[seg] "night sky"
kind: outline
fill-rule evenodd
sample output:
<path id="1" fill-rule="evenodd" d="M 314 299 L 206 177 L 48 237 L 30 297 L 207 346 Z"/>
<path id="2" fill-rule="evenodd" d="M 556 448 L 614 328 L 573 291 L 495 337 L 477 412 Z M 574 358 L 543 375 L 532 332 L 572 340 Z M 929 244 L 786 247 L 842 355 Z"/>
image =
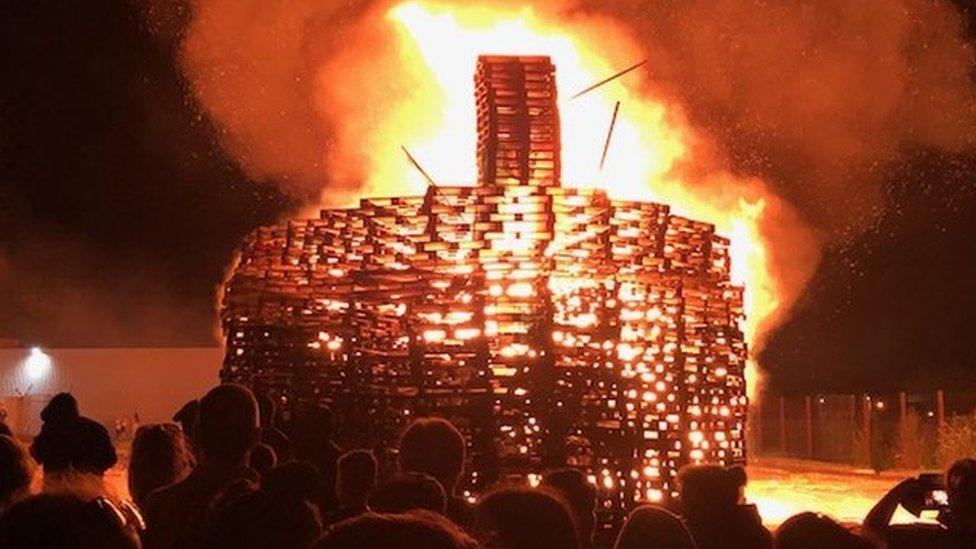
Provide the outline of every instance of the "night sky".
<path id="1" fill-rule="evenodd" d="M 63 2 L 4 2 L 0 8 L 0 289 L 0 337 L 49 346 L 157 346 L 214 344 L 214 292 L 243 234 L 298 209 L 301 197 L 284 197 L 272 182 L 252 182 L 219 147 L 217 130 L 200 109 L 174 61 L 183 10 L 172 10 L 153 27 L 128 1 L 84 2 L 85 10 L 65 8 Z M 791 391 L 890 390 L 905 386 L 922 388 L 961 384 L 976 389 L 976 155 L 949 155 L 911 150 L 884 174 L 887 206 L 871 229 L 825 249 L 821 264 L 789 320 L 774 333 L 762 357 L 775 386 Z"/>

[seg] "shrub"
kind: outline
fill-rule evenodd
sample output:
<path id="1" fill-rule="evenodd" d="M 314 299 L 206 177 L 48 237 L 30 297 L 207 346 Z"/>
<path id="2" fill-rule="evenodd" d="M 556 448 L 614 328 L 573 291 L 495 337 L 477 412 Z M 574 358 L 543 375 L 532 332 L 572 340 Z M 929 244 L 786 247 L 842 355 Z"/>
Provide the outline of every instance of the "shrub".
<path id="1" fill-rule="evenodd" d="M 976 415 L 957 415 L 947 419 L 944 425 L 939 431 L 937 456 L 939 465 L 944 468 L 949 466 L 955 461 L 962 458 L 976 456 Z"/>
<path id="2" fill-rule="evenodd" d="M 872 465 L 872 459 L 871 438 L 870 433 L 861 428 L 857 428 L 854 432 L 853 449 L 852 455 L 853 461 L 856 465 L 868 467 Z"/>
<path id="3" fill-rule="evenodd" d="M 899 422 L 896 437 L 896 449 L 895 464 L 898 468 L 915 470 L 920 468 L 923 464 L 924 446 L 924 439 L 922 435 L 921 420 L 917 413 L 913 410 L 908 410 L 903 421 Z"/>

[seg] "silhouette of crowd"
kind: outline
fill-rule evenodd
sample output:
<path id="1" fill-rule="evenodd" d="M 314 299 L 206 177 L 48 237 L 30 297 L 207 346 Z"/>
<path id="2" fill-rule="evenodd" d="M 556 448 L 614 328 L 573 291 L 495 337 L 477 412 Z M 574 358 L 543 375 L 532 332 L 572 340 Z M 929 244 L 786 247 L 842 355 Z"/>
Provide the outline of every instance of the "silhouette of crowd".
<path id="1" fill-rule="evenodd" d="M 173 424 L 140 425 L 134 436 L 128 466 L 129 500 L 115 495 L 103 477 L 118 461 L 108 430 L 80 413 L 77 401 L 68 393 L 57 394 L 41 412 L 42 429 L 27 449 L 0 423 L 0 548 L 292 549 L 459 548 L 532 549 L 536 548 L 695 549 L 739 548 L 748 549 L 854 549 L 876 547 L 976 547 L 976 459 L 960 460 L 942 476 L 925 475 L 901 482 L 872 509 L 862 525 L 843 525 L 824 515 L 808 512 L 792 516 L 771 533 L 763 524 L 756 507 L 745 502 L 746 473 L 742 468 L 701 465 L 684 467 L 677 477 L 679 497 L 667 507 L 642 506 L 632 511 L 613 540 L 600 537 L 597 526 L 597 492 L 584 473 L 568 467 L 544 473 L 538 485 L 506 483 L 470 501 L 459 495 L 458 485 L 465 468 L 465 439 L 450 421 L 437 417 L 418 418 L 403 431 L 391 472 L 371 449 L 341 449 L 332 438 L 332 418 L 327 408 L 297 409 L 287 423 L 278 418 L 273 400 L 256 398 L 245 386 L 223 383 L 177 412 Z M 889 524 L 898 505 L 916 514 L 933 507 L 932 494 L 944 488 L 947 500 L 940 504 L 937 524 L 901 526 Z"/>

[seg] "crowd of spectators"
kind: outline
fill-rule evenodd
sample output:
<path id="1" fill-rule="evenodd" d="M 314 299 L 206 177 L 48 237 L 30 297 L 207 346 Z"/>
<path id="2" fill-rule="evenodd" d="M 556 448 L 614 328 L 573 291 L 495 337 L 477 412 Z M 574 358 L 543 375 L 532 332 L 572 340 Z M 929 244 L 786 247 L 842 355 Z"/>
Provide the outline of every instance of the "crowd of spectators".
<path id="1" fill-rule="evenodd" d="M 391 472 L 370 449 L 341 449 L 332 438 L 332 419 L 327 408 L 300 409 L 287 423 L 278 418 L 272 399 L 258 399 L 244 386 L 224 383 L 179 410 L 172 424 L 141 425 L 134 436 L 128 467 L 128 499 L 116 495 L 103 477 L 118 461 L 110 435 L 102 425 L 81 415 L 75 398 L 65 393 L 55 396 L 40 415 L 44 426 L 27 449 L 0 423 L 0 547 L 11 548 L 271 549 L 468 548 L 527 549 L 531 548 L 702 549 L 725 548 L 836 549 L 882 547 L 976 547 L 976 460 L 959 460 L 943 476 L 925 475 L 902 482 L 883 498 L 859 525 L 843 525 L 824 515 L 808 512 L 791 517 L 771 533 L 742 493 L 747 481 L 744 469 L 705 465 L 684 467 L 677 477 L 679 497 L 667 507 L 641 506 L 630 513 L 612 540 L 597 532 L 597 492 L 584 473 L 570 467 L 545 473 L 537 485 L 504 483 L 469 501 L 458 491 L 465 465 L 465 438 L 448 420 L 434 417 L 416 419 L 402 434 Z M 938 513 L 937 524 L 892 526 L 891 517 L 899 505 L 917 515 L 928 509 Z"/>

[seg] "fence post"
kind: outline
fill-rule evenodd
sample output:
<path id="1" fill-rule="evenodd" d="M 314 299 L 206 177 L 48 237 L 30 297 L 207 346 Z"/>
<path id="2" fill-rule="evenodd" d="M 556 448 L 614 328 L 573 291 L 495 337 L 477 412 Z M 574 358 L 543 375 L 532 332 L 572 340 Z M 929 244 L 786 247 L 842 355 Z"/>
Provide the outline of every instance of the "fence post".
<path id="1" fill-rule="evenodd" d="M 937 423 L 940 431 L 944 428 L 945 424 L 945 396 L 943 390 L 936 390 L 936 407 Z"/>
<path id="2" fill-rule="evenodd" d="M 779 438 L 781 453 L 785 456 L 787 453 L 787 444 L 786 413 L 786 402 L 784 396 L 779 396 Z"/>
<path id="3" fill-rule="evenodd" d="M 899 401 L 899 427 L 902 428 L 905 423 L 907 415 L 907 397 L 906 392 L 902 391 L 898 393 Z"/>
<path id="4" fill-rule="evenodd" d="M 808 395 L 804 400 L 805 430 L 805 442 L 806 458 L 813 458 L 813 426 L 812 397 Z"/>
<path id="5" fill-rule="evenodd" d="M 847 424 L 853 434 L 857 432 L 857 394 L 844 395 L 845 406 L 847 415 Z M 847 454 L 851 457 L 851 461 L 856 461 L 856 448 L 855 439 L 853 436 L 850 440 L 850 450 Z M 844 449 L 847 450 L 846 446 Z"/>
<path id="6" fill-rule="evenodd" d="M 872 414 L 873 412 L 872 403 L 869 395 L 865 394 L 862 399 L 862 436 L 864 436 L 867 449 L 868 466 L 874 464 L 872 432 Z"/>

